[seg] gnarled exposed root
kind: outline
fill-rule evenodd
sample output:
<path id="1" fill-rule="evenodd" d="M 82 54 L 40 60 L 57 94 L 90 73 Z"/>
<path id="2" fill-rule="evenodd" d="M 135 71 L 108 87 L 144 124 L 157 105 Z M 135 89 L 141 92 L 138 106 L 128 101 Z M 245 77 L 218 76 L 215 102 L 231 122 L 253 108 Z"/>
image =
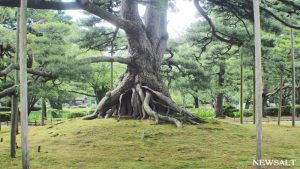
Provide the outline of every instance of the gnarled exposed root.
<path id="1" fill-rule="evenodd" d="M 192 120 L 199 123 L 204 123 L 206 122 L 202 119 L 193 114 L 178 106 L 168 97 L 161 93 L 157 91 L 155 91 L 150 88 L 146 86 L 142 86 L 142 88 L 144 88 L 156 95 L 156 96 L 161 99 L 160 100 L 164 102 L 169 106 L 170 106 L 170 108 L 176 111 L 186 115 Z"/>
<path id="2" fill-rule="evenodd" d="M 141 84 L 140 83 L 136 85 L 136 90 L 139 96 L 141 103 L 141 105 L 144 101 L 145 97 L 143 91 L 141 87 Z M 146 117 L 146 113 L 144 109 L 142 107 L 142 119 L 145 119 Z"/>
<path id="3" fill-rule="evenodd" d="M 133 76 L 126 75 L 120 81 L 118 87 L 112 91 L 107 93 L 105 97 L 100 101 L 96 109 L 92 114 L 85 117 L 82 119 L 88 120 L 96 118 L 99 116 L 107 118 L 112 116 L 114 113 L 119 121 L 123 117 L 130 117 L 136 119 L 143 119 L 153 117 L 155 121 L 155 125 L 162 121 L 173 123 L 178 127 L 182 127 L 183 123 L 188 123 L 192 124 L 205 123 L 205 121 L 191 113 L 178 106 L 167 96 L 160 92 L 154 90 L 147 86 L 143 86 L 139 83 L 135 84 L 133 82 Z"/>
<path id="4" fill-rule="evenodd" d="M 133 78 L 131 75 L 127 74 L 125 74 L 123 78 L 120 82 L 118 86 L 112 91 L 107 92 L 106 94 L 101 100 L 97 106 L 95 111 L 91 114 L 82 118 L 85 120 L 89 120 L 97 118 L 99 114 L 101 117 L 105 117 L 107 110 L 108 110 L 113 106 L 117 104 L 118 104 L 118 100 L 121 94 L 125 93 L 125 91 L 131 88 L 133 82 Z"/>
<path id="5" fill-rule="evenodd" d="M 181 122 L 175 118 L 169 117 L 170 116 L 165 116 L 158 114 L 159 119 L 169 122 L 173 123 L 179 128 L 181 128 L 183 126 L 182 122 Z"/>
<path id="6" fill-rule="evenodd" d="M 105 119 L 110 118 L 116 110 L 116 107 L 118 106 L 114 106 L 106 112 Z"/>
<path id="7" fill-rule="evenodd" d="M 155 124 L 158 124 L 159 122 L 159 117 L 157 113 L 158 112 L 156 112 L 153 110 L 151 108 L 149 104 L 150 100 L 152 96 L 152 94 L 147 91 L 146 94 L 145 99 L 143 103 L 143 107 L 147 114 L 150 116 L 154 117 L 155 121 Z"/>

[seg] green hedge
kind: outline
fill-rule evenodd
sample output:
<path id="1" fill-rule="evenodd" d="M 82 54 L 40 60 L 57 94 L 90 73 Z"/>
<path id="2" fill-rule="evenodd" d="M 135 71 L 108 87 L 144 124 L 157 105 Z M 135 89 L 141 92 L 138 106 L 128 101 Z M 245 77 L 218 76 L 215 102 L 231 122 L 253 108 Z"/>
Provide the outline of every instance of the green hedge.
<path id="1" fill-rule="evenodd" d="M 245 117 L 249 117 L 253 115 L 253 109 L 244 109 L 243 112 L 243 116 Z M 238 118 L 236 117 L 240 117 L 240 111 L 237 111 L 233 113 L 235 115 L 232 117 Z"/>
<path id="2" fill-rule="evenodd" d="M 265 114 L 263 115 L 268 116 L 278 116 L 279 108 L 280 107 L 267 107 L 265 110 Z M 291 113 L 291 106 L 282 106 L 282 111 L 281 115 L 284 116 L 289 116 L 293 115 Z M 297 105 L 295 106 L 296 110 L 296 115 L 299 116 L 300 112 L 300 105 Z"/>
<path id="3" fill-rule="evenodd" d="M 240 114 L 239 109 L 237 109 L 234 107 L 230 105 L 224 105 L 223 108 L 223 114 L 228 117 L 240 117 Z M 243 112 L 243 116 L 248 117 L 249 117 L 253 115 L 253 109 L 244 109 Z"/>

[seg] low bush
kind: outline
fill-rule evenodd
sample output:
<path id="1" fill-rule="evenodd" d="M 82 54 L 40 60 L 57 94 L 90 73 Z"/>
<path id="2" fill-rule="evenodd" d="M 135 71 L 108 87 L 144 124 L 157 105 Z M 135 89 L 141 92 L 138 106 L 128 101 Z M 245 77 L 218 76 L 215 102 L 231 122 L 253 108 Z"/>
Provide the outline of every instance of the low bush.
<path id="1" fill-rule="evenodd" d="M 244 111 L 243 109 L 243 114 L 245 117 L 249 117 L 253 115 L 253 109 L 245 109 Z"/>
<path id="2" fill-rule="evenodd" d="M 234 107 L 230 105 L 224 105 L 223 108 L 223 114 L 226 116 L 231 117 L 235 117 L 234 112 L 238 112 L 239 110 Z"/>
<path id="3" fill-rule="evenodd" d="M 267 107 L 266 109 L 265 107 L 265 111 L 264 116 L 278 116 L 279 108 L 280 107 Z M 281 115 L 284 116 L 289 116 L 293 115 L 291 113 L 291 106 L 282 106 L 282 110 Z M 295 107 L 296 111 L 296 115 L 299 116 L 300 112 L 300 105 L 296 105 Z"/>
<path id="4" fill-rule="evenodd" d="M 0 122 L 10 121 L 10 113 L 2 113 L 1 111 L 0 116 Z"/>
<path id="5" fill-rule="evenodd" d="M 89 115 L 92 110 L 91 108 L 85 107 L 73 107 L 71 108 L 67 108 L 63 110 L 63 113 L 66 114 L 67 119 L 68 118 L 74 118 L 86 116 L 88 113 Z"/>
<path id="6" fill-rule="evenodd" d="M 215 112 L 214 109 L 204 108 L 192 108 L 188 110 L 190 111 L 194 114 L 200 117 L 204 118 L 208 118 L 213 117 L 215 116 Z"/>
<path id="7" fill-rule="evenodd" d="M 244 110 L 243 111 L 243 116 L 245 117 L 249 117 L 253 115 L 253 109 L 246 109 Z M 235 111 L 237 112 L 233 112 L 233 117 L 237 118 L 240 117 L 240 111 Z"/>
<path id="8" fill-rule="evenodd" d="M 86 116 L 86 115 L 91 113 L 92 109 L 87 107 L 85 108 L 72 107 L 70 108 L 64 108 L 63 110 L 53 109 L 52 108 L 47 110 L 47 119 L 50 120 L 52 114 L 52 118 L 61 119 L 65 119 L 76 118 Z M 41 111 L 34 111 L 32 112 L 31 112 L 29 117 L 30 121 L 40 120 L 41 116 Z"/>

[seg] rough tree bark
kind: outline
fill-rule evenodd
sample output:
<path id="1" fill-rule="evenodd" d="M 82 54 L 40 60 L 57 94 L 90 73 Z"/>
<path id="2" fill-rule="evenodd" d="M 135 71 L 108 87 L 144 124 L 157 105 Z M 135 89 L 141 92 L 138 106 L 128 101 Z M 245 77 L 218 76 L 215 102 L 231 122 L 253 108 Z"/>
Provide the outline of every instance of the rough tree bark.
<path id="1" fill-rule="evenodd" d="M 215 107 L 216 117 L 222 118 L 224 117 L 223 110 L 223 102 L 224 94 L 221 92 L 217 94 L 216 102 Z M 219 79 L 218 82 L 220 87 L 222 88 L 224 85 L 224 81 L 225 81 L 224 77 L 225 71 L 225 65 L 223 64 L 221 64 L 219 65 L 220 69 L 218 74 L 219 78 L 218 76 Z"/>
<path id="2" fill-rule="evenodd" d="M 170 99 L 168 89 L 162 81 L 160 73 L 160 68 L 167 44 L 168 37 L 167 28 L 167 12 L 168 0 L 153 0 L 146 5 L 146 10 L 143 22 L 138 14 L 138 3 L 134 0 L 123 0 L 121 4 L 121 18 L 112 15 L 95 7 L 88 2 L 81 2 L 84 9 L 101 17 L 116 26 L 124 30 L 127 36 L 129 47 L 129 56 L 124 63 L 127 64 L 127 70 L 117 81 L 115 89 L 106 93 L 106 94 L 99 103 L 94 113 L 83 118 L 87 120 L 94 119 L 98 117 L 106 117 L 109 111 L 111 115 L 111 110 L 114 106 L 118 106 L 115 113 L 119 118 L 123 116 L 129 116 L 136 118 L 143 119 L 153 117 L 156 123 L 163 121 L 174 123 L 177 127 L 181 127 L 183 122 L 195 123 L 204 122 L 203 120 L 184 110 L 179 107 Z"/>

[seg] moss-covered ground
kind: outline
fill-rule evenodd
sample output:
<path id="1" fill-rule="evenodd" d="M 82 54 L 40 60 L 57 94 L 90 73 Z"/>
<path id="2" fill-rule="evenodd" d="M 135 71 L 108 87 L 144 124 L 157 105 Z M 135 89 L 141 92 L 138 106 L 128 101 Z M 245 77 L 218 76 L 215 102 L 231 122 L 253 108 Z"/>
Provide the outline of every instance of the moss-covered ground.
<path id="1" fill-rule="evenodd" d="M 69 120 L 60 124 L 34 127 L 30 127 L 30 164 L 32 169 L 119 169 L 191 169 L 210 168 L 214 169 L 239 168 L 253 168 L 252 164 L 255 157 L 255 126 L 252 124 L 231 124 L 215 120 L 210 120 L 209 123 L 192 126 L 187 125 L 182 128 L 177 128 L 172 125 L 167 124 L 161 125 L 152 125 L 150 121 L 122 120 L 119 122 L 113 119 L 106 120 L 100 119 L 89 121 L 78 120 Z M 273 123 L 269 123 L 263 125 L 263 153 L 264 159 L 291 159 L 296 160 L 296 166 L 293 168 L 300 168 L 300 127 L 292 128 L 290 123 L 283 123 L 280 127 Z M 0 143 L 0 168 L 3 169 L 21 168 L 21 159 L 20 136 L 18 136 L 18 144 L 17 157 L 14 159 L 9 158 L 9 127 L 2 127 L 0 134 L 4 141 Z M 41 152 L 37 152 L 38 146 L 41 146 Z"/>

